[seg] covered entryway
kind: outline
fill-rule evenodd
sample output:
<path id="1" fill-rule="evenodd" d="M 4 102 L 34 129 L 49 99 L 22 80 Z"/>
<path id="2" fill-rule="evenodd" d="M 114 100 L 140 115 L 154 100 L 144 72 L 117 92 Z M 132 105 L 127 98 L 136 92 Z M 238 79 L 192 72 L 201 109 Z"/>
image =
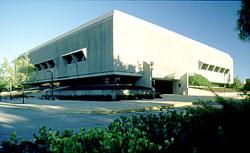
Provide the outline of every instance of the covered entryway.
<path id="1" fill-rule="evenodd" d="M 173 81 L 169 80 L 162 80 L 154 79 L 152 84 L 155 89 L 157 93 L 162 94 L 173 94 Z"/>

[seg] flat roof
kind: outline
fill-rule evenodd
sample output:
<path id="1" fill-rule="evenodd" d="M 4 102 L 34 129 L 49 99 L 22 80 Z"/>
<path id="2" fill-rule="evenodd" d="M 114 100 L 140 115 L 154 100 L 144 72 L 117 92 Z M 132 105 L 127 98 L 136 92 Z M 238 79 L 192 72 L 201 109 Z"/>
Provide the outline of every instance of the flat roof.
<path id="1" fill-rule="evenodd" d="M 182 35 L 167 29 L 139 18 L 128 14 L 117 10 L 112 10 L 112 11 L 105 14 L 96 18 L 71 30 L 50 40 L 32 49 L 31 49 L 24 53 L 19 56 L 20 57 L 25 55 L 26 54 L 27 54 L 54 42 L 58 40 L 71 34 L 81 30 L 91 25 L 108 18 L 116 15 L 126 17 L 131 18 L 148 26 L 154 29 L 159 30 L 178 39 L 180 39 L 186 41 L 190 43 L 195 43 L 211 49 L 212 50 L 220 54 L 226 55 L 227 56 L 232 59 L 232 58 L 229 54 L 210 46 Z"/>

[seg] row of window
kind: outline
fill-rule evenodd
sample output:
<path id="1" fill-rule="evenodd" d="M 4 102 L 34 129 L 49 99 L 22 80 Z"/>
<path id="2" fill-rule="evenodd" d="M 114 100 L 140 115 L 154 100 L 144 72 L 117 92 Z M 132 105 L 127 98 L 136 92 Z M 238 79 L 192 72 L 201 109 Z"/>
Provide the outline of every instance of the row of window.
<path id="1" fill-rule="evenodd" d="M 87 53 L 86 55 L 86 49 L 82 49 L 80 50 L 79 50 L 69 53 L 65 55 L 63 55 L 63 59 L 65 60 L 66 64 L 70 64 L 80 62 L 82 61 L 86 61 L 87 55 L 86 57 Z"/>
<path id="2" fill-rule="evenodd" d="M 212 71 L 213 72 L 217 72 L 221 73 L 228 74 L 230 70 L 226 68 L 221 67 L 213 65 L 210 65 L 206 63 L 202 63 L 201 61 L 201 64 L 200 69 L 205 70 Z"/>
<path id="3" fill-rule="evenodd" d="M 63 55 L 62 56 L 63 59 L 65 64 L 70 64 L 79 62 L 84 61 L 86 61 L 87 57 L 87 53 L 86 48 L 82 48 L 84 49 L 80 49 Z M 54 60 L 51 59 L 51 60 L 46 61 L 41 63 L 35 64 L 36 69 L 39 71 L 48 69 L 53 68 L 54 68 L 56 64 L 55 64 Z"/>
<path id="4" fill-rule="evenodd" d="M 54 68 L 55 66 L 55 62 L 52 60 L 51 60 L 37 64 L 35 64 L 36 69 L 39 71 L 47 69 Z"/>

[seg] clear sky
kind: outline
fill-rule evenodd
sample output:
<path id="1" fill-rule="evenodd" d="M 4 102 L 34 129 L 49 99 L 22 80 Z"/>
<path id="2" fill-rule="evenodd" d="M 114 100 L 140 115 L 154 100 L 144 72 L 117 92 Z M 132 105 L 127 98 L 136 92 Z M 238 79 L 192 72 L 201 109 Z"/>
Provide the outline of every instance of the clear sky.
<path id="1" fill-rule="evenodd" d="M 153 23 L 188 37 L 206 44 L 230 54 L 234 60 L 234 72 L 235 76 L 239 76 L 242 81 L 250 77 L 250 42 L 243 42 L 238 39 L 236 30 L 237 10 L 240 9 L 240 1 L 230 1 L 222 2 L 214 1 L 210 2 L 184 1 L 126 1 L 119 0 L 115 1 L 92 1 L 72 0 L 36 1 L 28 0 L 24 1 L 14 0 L 0 0 L 0 64 L 4 57 L 10 60 L 12 60 L 22 53 L 39 45 L 82 24 L 114 9 L 116 9 Z"/>

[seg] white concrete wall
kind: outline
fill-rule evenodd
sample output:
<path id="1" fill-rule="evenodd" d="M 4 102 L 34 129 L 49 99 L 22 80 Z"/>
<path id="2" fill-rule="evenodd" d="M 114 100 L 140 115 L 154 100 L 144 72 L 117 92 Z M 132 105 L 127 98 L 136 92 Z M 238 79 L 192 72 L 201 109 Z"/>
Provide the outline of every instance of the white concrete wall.
<path id="1" fill-rule="evenodd" d="M 199 69 L 199 61 L 230 69 L 231 78 L 233 78 L 233 60 L 229 55 L 218 50 L 173 32 L 150 23 L 137 18 L 118 11 L 114 11 L 113 20 L 113 53 L 114 58 L 119 57 L 122 62 L 128 64 L 132 64 L 138 66 L 138 63 L 142 63 L 143 60 L 148 63 L 153 62 L 153 78 L 162 78 L 180 80 L 182 76 L 186 73 L 190 74 L 194 73 L 198 73 L 203 75 L 213 82 L 222 83 L 227 80 L 227 75 L 225 76 L 221 73 L 206 71 Z"/>

